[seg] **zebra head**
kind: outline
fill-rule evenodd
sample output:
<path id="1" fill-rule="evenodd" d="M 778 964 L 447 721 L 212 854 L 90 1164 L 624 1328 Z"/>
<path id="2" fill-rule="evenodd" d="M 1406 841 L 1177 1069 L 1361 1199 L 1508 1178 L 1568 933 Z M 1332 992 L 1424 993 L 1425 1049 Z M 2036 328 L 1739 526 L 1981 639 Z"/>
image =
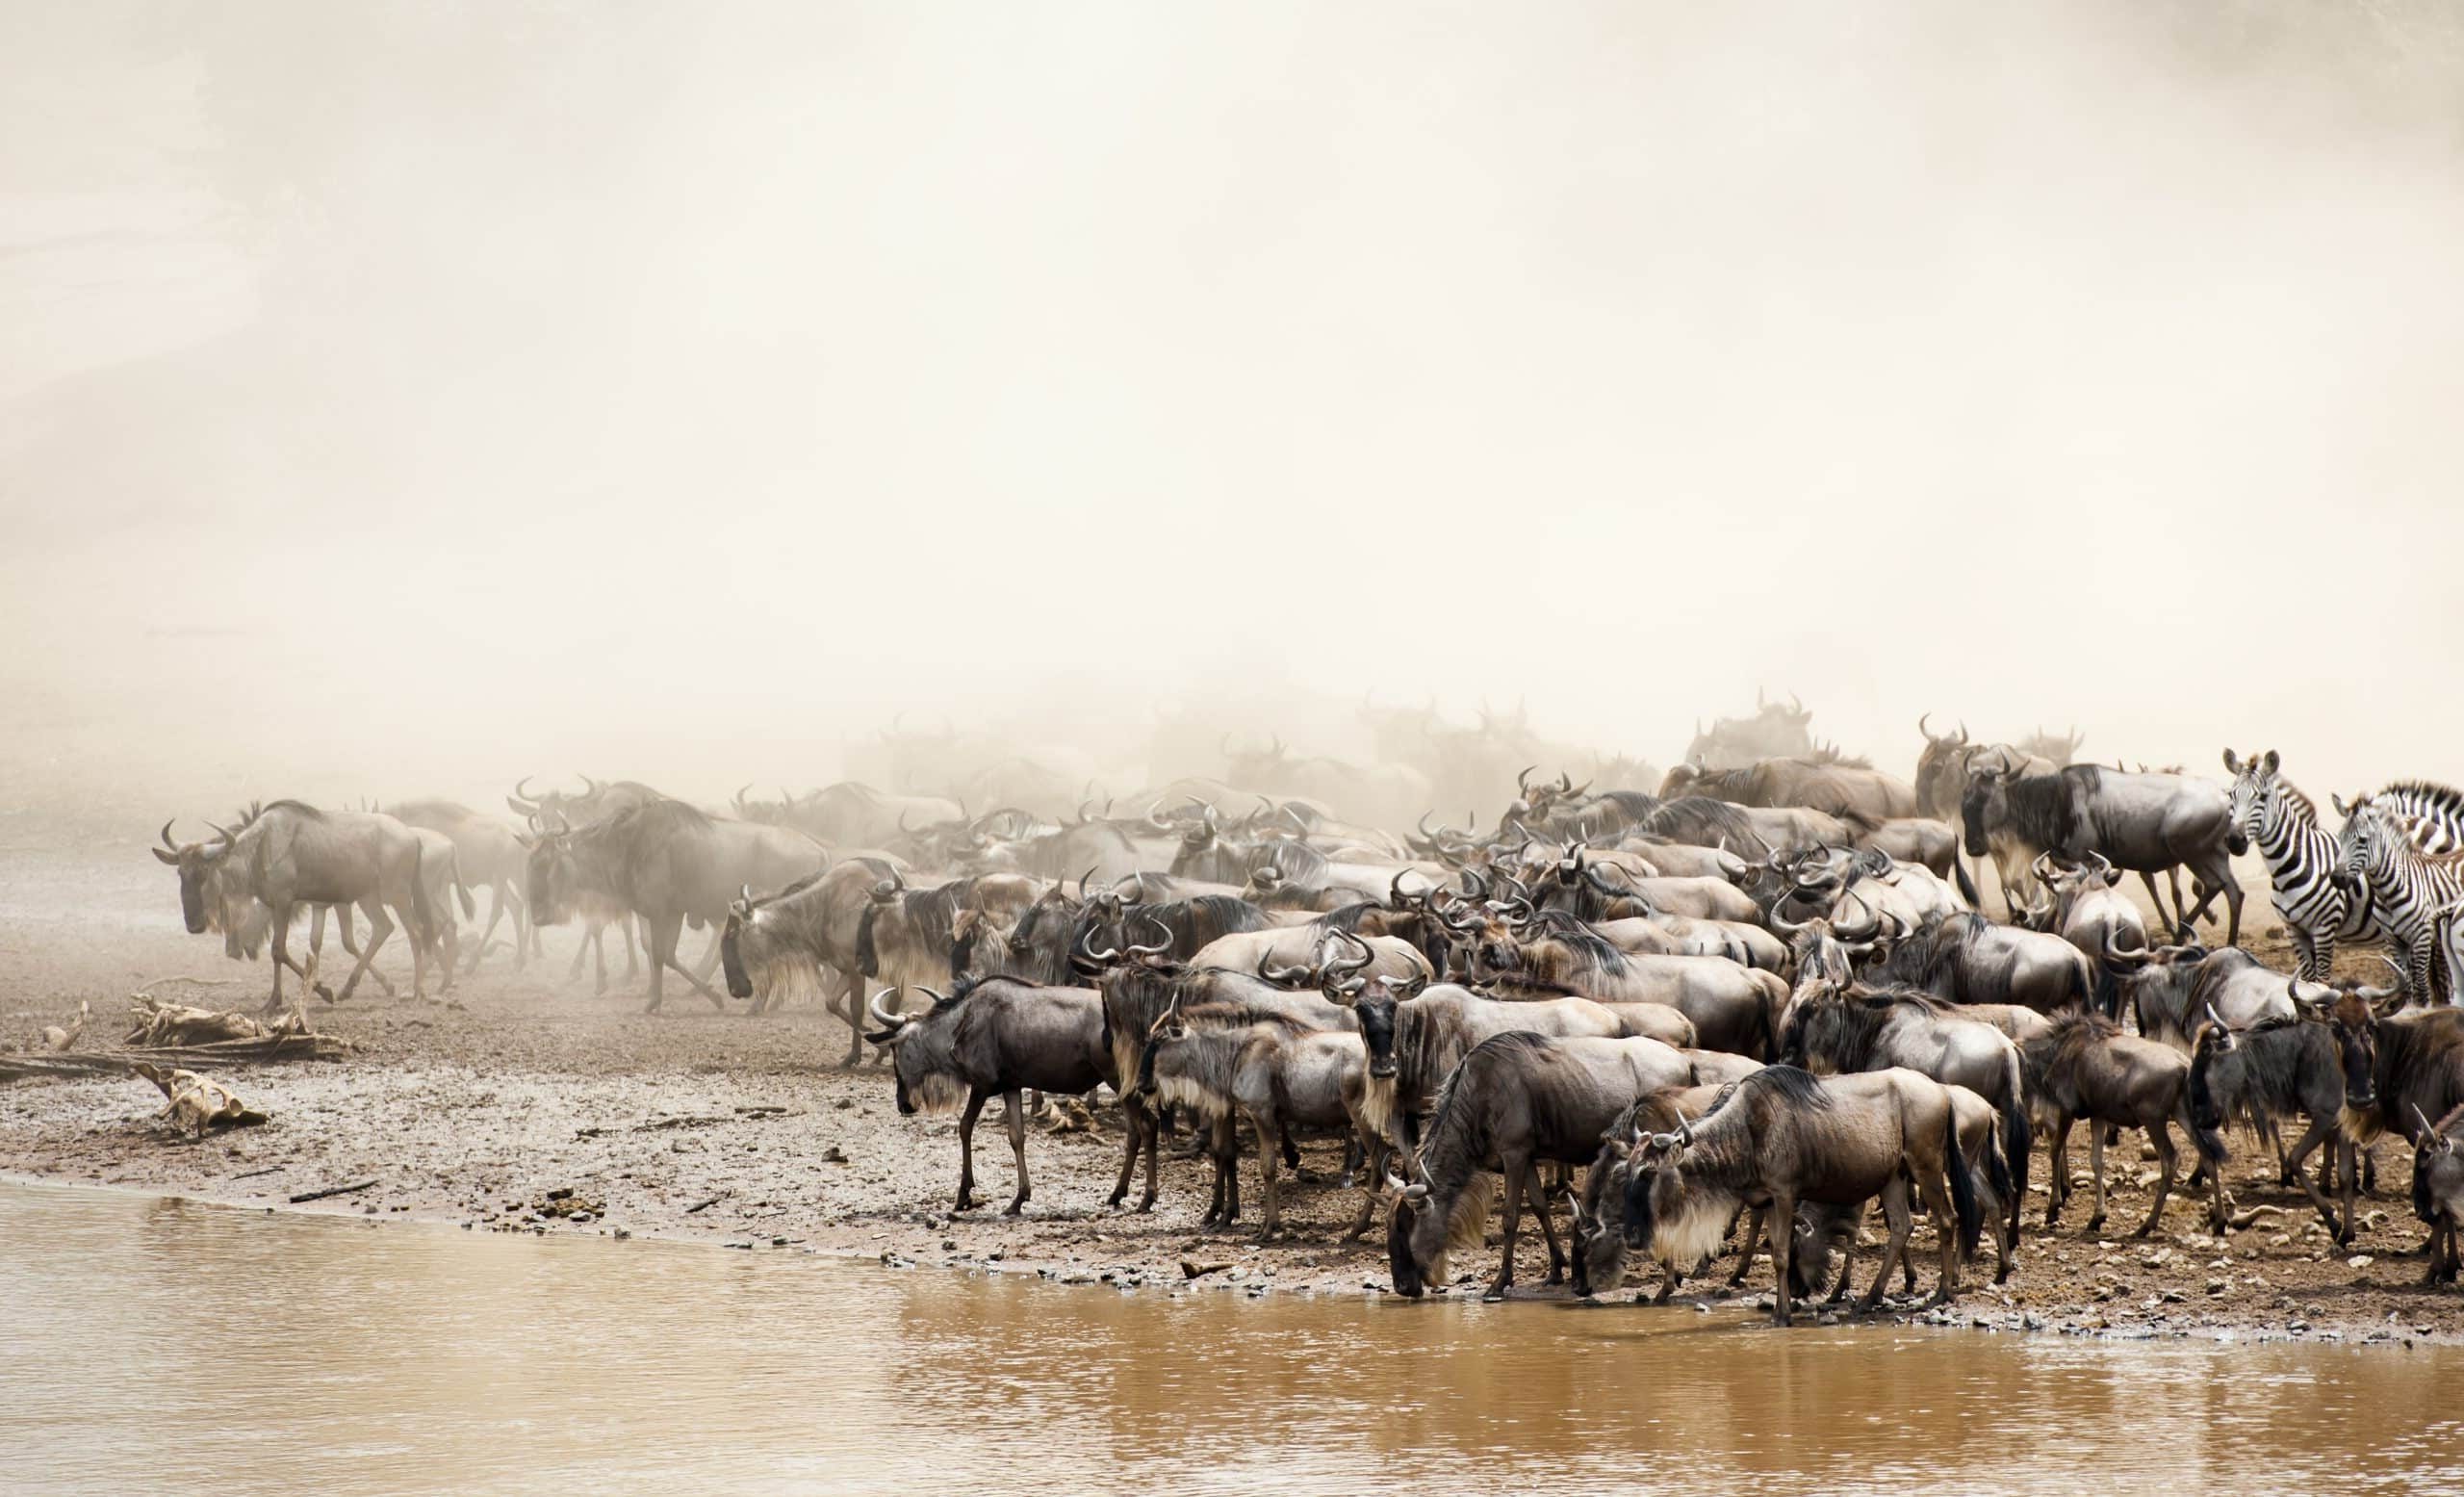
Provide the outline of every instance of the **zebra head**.
<path id="1" fill-rule="evenodd" d="M 2279 809 L 2277 771 L 2280 758 L 2274 749 L 2243 760 L 2228 748 L 2223 753 L 2223 764 L 2236 775 L 2230 790 L 2230 824 L 2244 836 L 2255 842 L 2265 825 L 2276 818 Z"/>
<path id="2" fill-rule="evenodd" d="M 2383 852 L 2388 836 L 2384 820 L 2370 795 L 2362 794 L 2348 803 L 2340 795 L 2332 798 L 2336 809 L 2345 818 L 2339 839 L 2341 881 L 2351 887 L 2365 884 Z"/>

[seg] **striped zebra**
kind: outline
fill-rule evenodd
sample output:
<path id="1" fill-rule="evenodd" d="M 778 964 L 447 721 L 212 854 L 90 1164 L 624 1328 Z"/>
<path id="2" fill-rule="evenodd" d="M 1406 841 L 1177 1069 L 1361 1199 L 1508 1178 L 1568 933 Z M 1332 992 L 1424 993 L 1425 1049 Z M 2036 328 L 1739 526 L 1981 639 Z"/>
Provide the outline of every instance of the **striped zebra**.
<path id="1" fill-rule="evenodd" d="M 2426 853 L 2414 846 L 2406 832 L 2365 793 L 2348 806 L 2336 796 L 2335 807 L 2346 818 L 2340 839 L 2348 886 L 2374 904 L 2374 916 L 2390 943 L 2403 950 L 2408 1000 L 2416 1003 L 2449 1002 L 2452 985 L 2439 952 L 2437 916 L 2464 897 L 2464 852 Z"/>
<path id="2" fill-rule="evenodd" d="M 2368 797 L 2421 852 L 2442 854 L 2464 850 L 2464 790 L 2435 782 L 2417 780 L 2395 781 Z"/>
<path id="3" fill-rule="evenodd" d="M 2243 761 L 2229 748 L 2223 752 L 2223 764 L 2236 775 L 2229 797 L 2231 822 L 2260 853 L 2272 883 L 2272 903 L 2291 933 L 2298 956 L 2297 975 L 2311 982 L 2327 982 L 2339 943 L 2377 940 L 2383 935 L 2366 888 L 2352 900 L 2341 877 L 2344 856 L 2337 838 L 2322 827 L 2315 805 L 2304 792 L 2279 777 L 2279 756 L 2273 749 Z"/>

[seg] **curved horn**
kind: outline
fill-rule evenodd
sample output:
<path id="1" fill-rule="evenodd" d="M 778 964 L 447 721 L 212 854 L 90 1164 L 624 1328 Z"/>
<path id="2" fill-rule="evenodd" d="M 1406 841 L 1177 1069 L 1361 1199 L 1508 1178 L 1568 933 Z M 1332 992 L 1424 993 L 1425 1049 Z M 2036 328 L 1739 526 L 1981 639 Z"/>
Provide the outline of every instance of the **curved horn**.
<path id="1" fill-rule="evenodd" d="M 747 804 L 746 795 L 750 788 L 749 781 L 736 791 L 732 800 L 733 807 L 740 812 L 744 810 Z"/>
<path id="2" fill-rule="evenodd" d="M 526 789 L 527 778 L 526 774 L 519 780 L 513 793 L 518 797 L 526 800 L 536 802 L 537 797 Z"/>
<path id="3" fill-rule="evenodd" d="M 1812 918 L 1803 921 L 1791 921 L 1780 913 L 1789 901 L 1796 896 L 1796 891 L 1792 889 L 1776 900 L 1766 918 L 1776 931 L 1792 939 L 1806 931 L 1814 922 Z"/>
<path id="4" fill-rule="evenodd" d="M 1093 944 L 1095 929 L 1091 924 L 1080 941 L 1079 954 L 1093 963 L 1102 964 L 1114 962 L 1119 959 L 1121 952 L 1116 948 L 1097 949 Z"/>
<path id="5" fill-rule="evenodd" d="M 178 851 L 179 845 L 171 837 L 171 828 L 176 818 L 167 819 L 162 828 L 161 839 L 164 846 L 174 851 Z"/>
<path id="6" fill-rule="evenodd" d="M 1095 865 L 1091 865 L 1082 873 L 1079 883 L 1079 890 L 1077 896 L 1077 902 L 1083 905 L 1088 901 L 1088 886 L 1092 874 L 1095 870 Z"/>
<path id="7" fill-rule="evenodd" d="M 1356 960 L 1329 962 L 1325 970 L 1329 976 L 1347 976 L 1363 970 L 1374 961 L 1374 949 L 1351 932 L 1338 930 L 1335 934 L 1340 943 L 1357 948 L 1360 954 Z"/>
<path id="8" fill-rule="evenodd" d="M 1318 974 L 1306 966 L 1284 968 L 1270 968 L 1267 965 L 1272 951 L 1268 948 L 1261 948 L 1253 972 L 1262 981 L 1277 987 L 1293 987 L 1311 982 Z"/>
<path id="9" fill-rule="evenodd" d="M 912 1017 L 889 1011 L 886 1004 L 893 990 L 886 988 L 875 994 L 867 1005 L 867 1014 L 877 1026 L 895 1032 L 902 1030 L 909 1023 L 913 1021 Z"/>
<path id="10" fill-rule="evenodd" d="M 1920 715 L 1919 724 L 1920 735 L 1926 738 L 1929 743 L 1936 741 L 1927 725 L 1930 718 L 1930 711 Z"/>
<path id="11" fill-rule="evenodd" d="M 1410 869 L 1399 869 L 1390 883 L 1388 901 L 1389 908 L 1399 910 L 1406 908 L 1410 898 L 1402 892 L 1401 885 L 1403 879 Z"/>
<path id="12" fill-rule="evenodd" d="M 1149 913 L 1141 915 L 1142 921 L 1151 925 L 1163 934 L 1164 940 L 1159 944 L 1149 945 L 1130 944 L 1126 949 L 1127 954 L 1133 957 L 1140 957 L 1160 955 L 1169 950 L 1173 940 L 1171 930 L 1160 919 Z"/>
<path id="13" fill-rule="evenodd" d="M 1538 766 L 1534 763 L 1526 766 L 1518 772 L 1517 781 L 1518 794 L 1527 798 L 1528 792 L 1528 776 Z"/>

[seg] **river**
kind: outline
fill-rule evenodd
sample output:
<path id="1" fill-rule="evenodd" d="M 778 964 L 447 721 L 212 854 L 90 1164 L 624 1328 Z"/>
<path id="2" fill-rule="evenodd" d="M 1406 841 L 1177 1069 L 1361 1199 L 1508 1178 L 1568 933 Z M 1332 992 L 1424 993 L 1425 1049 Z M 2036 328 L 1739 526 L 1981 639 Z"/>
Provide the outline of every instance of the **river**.
<path id="1" fill-rule="evenodd" d="M 107 1190 L 0 1183 L 0 1299 L 13 1327 L 0 1367 L 0 1490 L 52 1493 L 738 1492 L 1453 1490 L 1852 1492 L 1923 1484 L 1936 1492 L 2452 1490 L 2464 1478 L 2464 1355 L 2455 1351 L 2203 1343 L 2118 1344 L 1895 1328 L 1771 1329 L 1735 1312 L 1204 1294 L 1183 1298 L 652 1242 L 496 1235 L 347 1217 L 263 1213 Z"/>

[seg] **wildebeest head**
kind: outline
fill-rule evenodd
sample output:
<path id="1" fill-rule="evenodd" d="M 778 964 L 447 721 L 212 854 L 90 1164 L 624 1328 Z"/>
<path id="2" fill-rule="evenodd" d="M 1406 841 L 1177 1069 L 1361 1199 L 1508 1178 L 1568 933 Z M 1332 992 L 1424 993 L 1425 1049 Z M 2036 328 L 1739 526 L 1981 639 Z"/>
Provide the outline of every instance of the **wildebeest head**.
<path id="1" fill-rule="evenodd" d="M 2401 968 L 2398 969 L 2399 982 L 2385 987 L 2330 988 L 2295 978 L 2289 991 L 2295 1001 L 2313 1016 L 2323 1015 L 2331 1027 L 2345 1073 L 2346 1106 L 2348 1112 L 2366 1112 L 2377 1106 L 2376 1067 L 2381 1003 L 2403 992 Z M 2365 1145 L 2377 1135 L 2375 1126 L 2348 1127 Z"/>
<path id="2" fill-rule="evenodd" d="M 1392 1200 L 1387 1241 L 1390 1272 L 1396 1293 L 1409 1299 L 1419 1299 L 1433 1285 L 1442 1291 L 1450 1281 L 1450 1255 L 1453 1225 L 1430 1199 L 1430 1186 L 1425 1178 L 1407 1182 L 1390 1170 L 1385 1180 L 1386 1193 Z M 1473 1215 L 1485 1200 L 1485 1190 L 1466 1190 L 1458 1199 L 1457 1216 Z"/>
<path id="3" fill-rule="evenodd" d="M 1984 857 L 1989 853 L 1988 828 L 2007 819 L 2007 786 L 2018 773 L 2020 768 L 2006 756 L 1981 758 L 1971 764 L 1960 805 L 1964 849 L 1970 857 Z"/>
<path id="4" fill-rule="evenodd" d="M 528 845 L 525 866 L 524 892 L 530 919 L 536 924 L 556 925 L 570 917 L 576 881 L 577 858 L 572 830 L 561 815 L 551 815 L 536 822 L 539 831 L 526 839 Z"/>
<path id="5" fill-rule="evenodd" d="M 212 927 L 212 914 L 220 913 L 228 919 L 227 908 L 226 901 L 218 876 L 233 845 L 234 834 L 216 825 L 217 838 L 209 842 L 176 842 L 171 836 L 172 822 L 167 820 L 160 835 L 163 846 L 151 849 L 159 861 L 179 870 L 181 903 L 186 929 L 192 934 L 204 934 Z"/>

